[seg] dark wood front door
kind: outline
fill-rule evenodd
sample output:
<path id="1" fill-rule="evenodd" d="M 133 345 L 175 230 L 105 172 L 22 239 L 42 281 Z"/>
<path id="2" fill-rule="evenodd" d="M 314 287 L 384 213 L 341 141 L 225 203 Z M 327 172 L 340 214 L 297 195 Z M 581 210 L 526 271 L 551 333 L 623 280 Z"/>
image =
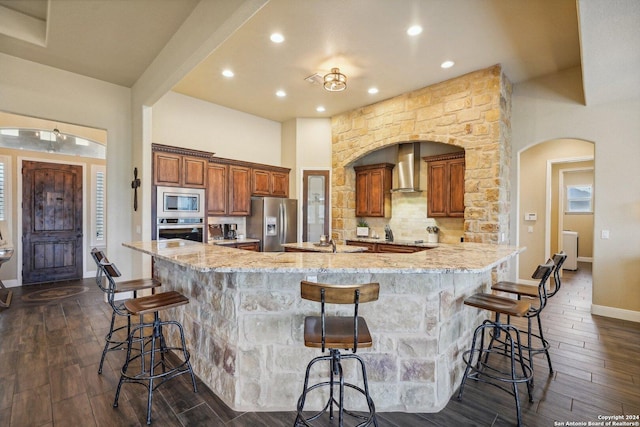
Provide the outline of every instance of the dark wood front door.
<path id="1" fill-rule="evenodd" d="M 23 188 L 23 223 L 22 227 L 23 237 L 23 284 L 29 284 L 82 278 L 83 269 L 82 240 L 82 167 L 80 166 L 24 161 L 22 170 Z"/>

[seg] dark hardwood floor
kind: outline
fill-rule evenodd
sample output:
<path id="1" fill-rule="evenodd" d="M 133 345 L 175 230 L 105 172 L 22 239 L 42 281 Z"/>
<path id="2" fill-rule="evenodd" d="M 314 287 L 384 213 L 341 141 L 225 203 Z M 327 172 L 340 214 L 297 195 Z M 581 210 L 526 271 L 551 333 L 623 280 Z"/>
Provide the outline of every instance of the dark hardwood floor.
<path id="1" fill-rule="evenodd" d="M 91 278 L 80 282 L 15 288 L 11 308 L 0 310 L 0 426 L 126 426 L 145 425 L 146 398 L 144 387 L 129 384 L 124 386 L 119 408 L 113 409 L 112 404 L 122 358 L 120 352 L 109 353 L 103 375 L 96 374 L 111 310 Z M 562 289 L 543 311 L 544 332 L 551 342 L 554 373 L 550 377 L 546 361 L 540 356 L 535 357 L 535 374 L 534 403 L 523 400 L 523 421 L 527 426 L 555 426 L 554 422 L 598 422 L 600 416 L 640 415 L 640 324 L 590 315 L 591 291 L 590 264 L 581 263 L 578 272 L 565 272 Z M 198 394 L 190 389 L 188 378 L 183 376 L 158 389 L 154 395 L 153 424 L 160 426 L 182 426 L 269 427 L 292 426 L 295 416 L 294 412 L 274 413 L 243 413 L 232 411 L 200 382 Z M 489 385 L 469 381 L 462 401 L 452 398 L 444 410 L 434 414 L 379 413 L 378 418 L 380 427 L 445 426 L 502 426 L 515 424 L 515 412 L 511 396 Z M 66 285 L 86 285 L 90 290 L 74 296 L 42 302 L 25 300 L 22 296 Z"/>

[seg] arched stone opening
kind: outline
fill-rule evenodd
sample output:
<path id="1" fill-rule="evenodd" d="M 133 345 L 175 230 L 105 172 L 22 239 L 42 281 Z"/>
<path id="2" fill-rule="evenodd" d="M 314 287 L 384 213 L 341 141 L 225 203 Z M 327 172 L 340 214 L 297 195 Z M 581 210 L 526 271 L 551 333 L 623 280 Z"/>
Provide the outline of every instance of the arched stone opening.
<path id="1" fill-rule="evenodd" d="M 466 158 L 464 235 L 465 241 L 492 243 L 508 242 L 509 226 L 510 191 L 509 182 L 511 135 L 510 125 L 511 109 L 511 84 L 503 73 L 500 66 L 496 66 L 478 71 L 345 113 L 332 118 L 332 223 L 333 237 L 339 240 L 355 237 L 355 173 L 352 165 L 358 159 L 377 150 L 403 142 L 432 141 L 464 148 Z"/>

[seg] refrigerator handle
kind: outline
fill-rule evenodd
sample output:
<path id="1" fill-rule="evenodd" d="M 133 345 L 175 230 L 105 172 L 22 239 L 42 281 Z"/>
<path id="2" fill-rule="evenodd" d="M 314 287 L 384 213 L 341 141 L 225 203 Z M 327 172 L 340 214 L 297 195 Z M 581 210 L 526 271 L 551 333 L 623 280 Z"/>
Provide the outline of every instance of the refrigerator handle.
<path id="1" fill-rule="evenodd" d="M 284 204 L 280 204 L 279 207 L 279 211 L 280 219 L 279 217 L 280 227 L 280 242 L 281 244 L 285 242 L 285 238 L 287 234 L 286 210 L 286 206 Z"/>

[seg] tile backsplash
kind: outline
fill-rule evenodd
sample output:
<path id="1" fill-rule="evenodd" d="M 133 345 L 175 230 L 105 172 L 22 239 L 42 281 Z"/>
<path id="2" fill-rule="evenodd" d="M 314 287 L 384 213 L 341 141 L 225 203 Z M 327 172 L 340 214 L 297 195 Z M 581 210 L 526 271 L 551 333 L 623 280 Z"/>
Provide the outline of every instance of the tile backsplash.
<path id="1" fill-rule="evenodd" d="M 375 237 L 376 233 L 381 239 L 385 239 L 384 228 L 388 224 L 393 232 L 395 240 L 427 240 L 428 234 L 426 228 L 435 225 L 439 227 L 439 241 L 445 243 L 457 243 L 464 234 L 464 218 L 427 218 L 427 207 L 426 192 L 417 192 L 415 193 L 392 193 L 392 218 L 366 218 L 370 228 L 370 237 Z M 352 236 L 355 237 L 355 229 Z"/>

